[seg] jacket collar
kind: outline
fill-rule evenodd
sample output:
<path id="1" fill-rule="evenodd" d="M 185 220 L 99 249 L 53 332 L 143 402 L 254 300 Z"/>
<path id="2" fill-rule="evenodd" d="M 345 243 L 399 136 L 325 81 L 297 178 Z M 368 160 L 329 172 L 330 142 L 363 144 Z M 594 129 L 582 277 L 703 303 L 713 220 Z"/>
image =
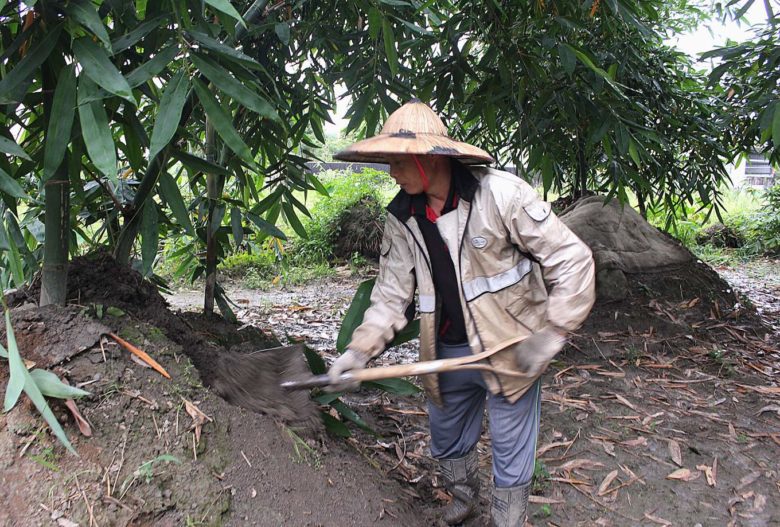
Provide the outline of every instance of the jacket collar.
<path id="1" fill-rule="evenodd" d="M 473 175 L 467 166 L 455 159 L 452 159 L 452 184 L 456 193 L 460 199 L 471 202 L 479 185 L 479 181 Z M 412 205 L 417 195 L 411 195 L 401 189 L 387 207 L 387 210 L 403 223 L 407 222 L 411 216 Z"/>

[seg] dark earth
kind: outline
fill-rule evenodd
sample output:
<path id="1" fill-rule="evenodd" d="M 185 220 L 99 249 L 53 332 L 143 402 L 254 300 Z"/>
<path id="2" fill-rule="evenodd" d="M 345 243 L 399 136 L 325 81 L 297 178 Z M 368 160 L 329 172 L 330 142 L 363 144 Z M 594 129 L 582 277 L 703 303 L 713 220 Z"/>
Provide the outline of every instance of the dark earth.
<path id="1" fill-rule="evenodd" d="M 209 386 L 219 385 L 219 356 L 305 341 L 327 360 L 334 358 L 334 344 L 340 321 L 361 278 L 348 273 L 298 289 L 250 292 L 236 283 L 226 289 L 238 305 L 239 325 L 177 309 L 198 310 L 201 293 L 163 298 L 151 284 L 105 255 L 78 258 L 70 267 L 68 308 L 36 308 L 37 285 L 8 296 L 21 355 L 93 394 L 76 402 L 91 426 L 92 437 L 84 437 L 63 403 L 50 402 L 80 456 L 71 455 L 58 443 L 26 397 L 11 411 L 0 416 L 1 525 L 274 525 L 309 526 L 372 525 L 435 526 L 435 508 L 447 501 L 428 454 L 425 403 L 422 395 L 403 397 L 366 389 L 345 399 L 372 427 L 374 435 L 354 427 L 348 440 L 272 415 L 262 415 L 224 402 Z M 658 273 L 629 275 L 629 295 L 623 300 L 598 303 L 587 322 L 544 376 L 542 427 L 529 525 L 600 525 L 767 526 L 780 524 L 780 396 L 777 335 L 770 330 L 779 286 L 776 282 L 760 283 L 743 274 L 746 293 L 757 287 L 763 295 L 754 306 L 709 268 L 695 262 Z M 132 359 L 130 354 L 102 334 L 108 329 L 150 354 L 171 373 L 171 381 Z M 487 431 L 479 447 L 483 488 L 489 488 L 490 453 Z M 378 363 L 414 360 L 414 343 L 387 352 Z M 467 525 L 483 525 L 488 502 L 484 497 L 480 516 Z M 0 362 L 0 389 L 7 385 L 7 362 Z"/>

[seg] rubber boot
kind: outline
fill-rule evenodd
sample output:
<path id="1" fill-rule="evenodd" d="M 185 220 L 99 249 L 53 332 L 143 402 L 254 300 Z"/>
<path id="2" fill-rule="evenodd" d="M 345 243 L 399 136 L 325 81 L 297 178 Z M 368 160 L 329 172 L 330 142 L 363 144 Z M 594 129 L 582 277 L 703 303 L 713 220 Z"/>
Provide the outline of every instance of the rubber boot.
<path id="1" fill-rule="evenodd" d="M 452 496 L 452 501 L 441 510 L 442 518 L 447 525 L 456 525 L 461 523 L 473 513 L 477 505 L 480 485 L 478 470 L 478 458 L 476 448 L 462 458 L 444 459 L 439 460 L 439 469 L 447 490 Z"/>
<path id="2" fill-rule="evenodd" d="M 520 486 L 494 489 L 491 504 L 491 525 L 494 527 L 523 527 L 526 519 L 531 483 Z"/>

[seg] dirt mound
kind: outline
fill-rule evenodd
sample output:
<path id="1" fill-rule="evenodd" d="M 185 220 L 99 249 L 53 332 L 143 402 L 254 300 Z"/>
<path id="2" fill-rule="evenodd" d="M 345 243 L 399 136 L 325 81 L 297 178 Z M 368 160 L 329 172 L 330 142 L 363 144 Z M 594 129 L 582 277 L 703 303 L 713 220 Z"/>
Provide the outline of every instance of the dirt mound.
<path id="1" fill-rule="evenodd" d="M 301 436 L 281 420 L 232 406 L 203 387 L 220 372 L 220 357 L 227 353 L 251 353 L 277 342 L 258 328 L 233 326 L 218 318 L 192 314 L 182 316 L 171 312 L 155 288 L 135 272 L 116 264 L 107 254 L 74 259 L 70 269 L 68 297 L 79 305 L 38 308 L 31 303 L 38 295 L 38 286 L 16 292 L 11 299 L 16 330 L 23 357 L 36 356 L 63 378 L 93 394 L 77 402 L 83 415 L 91 424 L 93 437 L 82 437 L 62 403 L 50 404 L 81 457 L 71 456 L 53 439 L 25 396 L 14 410 L 0 417 L 0 499 L 9 506 L 0 511 L 0 525 L 73 525 L 220 525 L 369 525 L 383 517 L 382 525 L 427 525 L 431 522 L 415 513 L 412 500 L 394 483 L 364 463 L 362 456 L 343 443 L 319 435 Z M 124 349 L 99 335 L 109 330 L 150 354 L 172 375 L 172 381 L 136 363 Z M 8 374 L 5 361 L 0 361 L 0 391 L 4 388 Z"/>
<path id="2" fill-rule="evenodd" d="M 383 229 L 384 219 L 386 214 L 384 209 L 374 196 L 365 196 L 346 210 L 340 215 L 333 229 L 332 239 L 334 256 L 348 260 L 356 253 L 366 258 L 378 261 Z"/>

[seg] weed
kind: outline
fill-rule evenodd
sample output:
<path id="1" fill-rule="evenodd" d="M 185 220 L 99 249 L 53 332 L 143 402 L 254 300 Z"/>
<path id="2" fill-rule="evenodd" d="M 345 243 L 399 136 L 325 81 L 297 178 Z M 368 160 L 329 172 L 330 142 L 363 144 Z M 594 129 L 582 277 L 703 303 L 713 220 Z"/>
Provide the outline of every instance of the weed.
<path id="1" fill-rule="evenodd" d="M 532 494 L 541 494 L 549 485 L 548 481 L 550 477 L 550 474 L 544 462 L 540 460 L 535 460 L 533 477 L 532 480 L 532 488 L 531 490 Z"/>
<path id="2" fill-rule="evenodd" d="M 535 516 L 539 516 L 543 518 L 548 518 L 553 515 L 552 514 L 552 510 L 550 505 L 548 504 L 542 504 L 534 515 Z"/>
<path id="3" fill-rule="evenodd" d="M 624 353 L 625 358 L 628 363 L 634 364 L 638 361 L 641 356 L 641 352 L 634 344 L 629 344 L 625 349 L 625 355 Z"/>
<path id="4" fill-rule="evenodd" d="M 295 432 L 291 429 L 286 427 L 285 428 L 289 436 L 292 440 L 294 455 L 289 456 L 294 463 L 304 463 L 315 469 L 321 468 L 321 459 L 320 454 Z"/>
<path id="5" fill-rule="evenodd" d="M 52 447 L 44 447 L 41 452 L 41 453 L 29 456 L 29 459 L 46 468 L 54 472 L 59 472 L 61 468 L 56 464 L 57 458 Z"/>
<path id="6" fill-rule="evenodd" d="M 164 462 L 172 462 L 176 464 L 181 464 L 181 461 L 177 458 L 169 454 L 163 454 L 143 463 L 131 474 L 127 476 L 120 487 L 121 497 L 126 493 L 136 480 L 142 480 L 148 485 L 154 477 L 158 475 L 154 471 L 155 465 Z"/>
<path id="7" fill-rule="evenodd" d="M 719 365 L 718 375 L 725 373 L 726 376 L 730 376 L 735 373 L 734 367 L 730 360 L 725 356 L 725 352 L 718 348 L 713 348 L 708 354 L 709 358 L 716 364 Z"/>

